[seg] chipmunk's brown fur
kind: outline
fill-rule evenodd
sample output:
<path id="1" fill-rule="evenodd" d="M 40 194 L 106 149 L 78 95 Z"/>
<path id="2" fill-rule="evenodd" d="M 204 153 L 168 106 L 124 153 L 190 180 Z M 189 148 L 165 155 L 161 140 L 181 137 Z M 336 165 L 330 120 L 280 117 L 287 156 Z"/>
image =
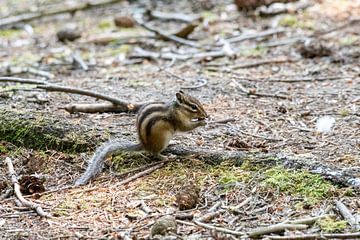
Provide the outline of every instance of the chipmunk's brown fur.
<path id="1" fill-rule="evenodd" d="M 95 175 L 101 171 L 105 159 L 111 155 L 121 151 L 140 151 L 144 150 L 152 153 L 158 155 L 167 147 L 171 139 L 177 131 L 190 131 L 199 126 L 202 126 L 206 124 L 205 120 L 208 116 L 201 104 L 197 99 L 180 91 L 176 95 L 176 101 L 165 104 L 166 103 L 153 103 L 146 105 L 139 110 L 136 123 L 138 136 L 140 144 L 125 144 L 116 139 L 106 143 L 98 149 L 90 161 L 86 171 L 75 183 L 75 185 L 83 185 L 88 183 Z"/>

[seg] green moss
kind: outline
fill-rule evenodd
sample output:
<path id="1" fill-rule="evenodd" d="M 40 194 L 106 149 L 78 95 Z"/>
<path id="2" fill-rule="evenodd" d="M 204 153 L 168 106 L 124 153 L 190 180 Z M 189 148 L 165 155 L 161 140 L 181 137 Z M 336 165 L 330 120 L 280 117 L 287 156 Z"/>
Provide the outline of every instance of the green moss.
<path id="1" fill-rule="evenodd" d="M 354 35 L 350 35 L 343 37 L 339 39 L 339 41 L 340 45 L 345 46 L 351 45 L 360 39 L 358 36 Z"/>
<path id="2" fill-rule="evenodd" d="M 315 28 L 315 24 L 314 21 L 310 20 L 302 19 L 298 19 L 298 17 L 294 15 L 285 15 L 281 20 L 280 18 L 279 25 L 282 26 L 294 28 L 309 29 L 313 30 Z"/>
<path id="3" fill-rule="evenodd" d="M 1 145 L 0 146 L 0 154 L 4 154 L 8 153 L 8 150 L 5 146 Z"/>
<path id="4" fill-rule="evenodd" d="M 10 38 L 15 37 L 21 34 L 22 30 L 10 29 L 2 29 L 4 30 L 0 30 L 0 37 L 6 38 Z"/>
<path id="5" fill-rule="evenodd" d="M 114 27 L 114 23 L 110 20 L 104 19 L 105 20 L 101 20 L 99 24 L 96 26 L 100 29 L 103 30 L 107 29 L 112 28 Z"/>
<path id="6" fill-rule="evenodd" d="M 109 55 L 114 56 L 116 56 L 120 54 L 127 53 L 131 50 L 131 46 L 127 44 L 122 44 L 121 46 L 114 49 L 110 49 Z"/>
<path id="7" fill-rule="evenodd" d="M 203 11 L 202 13 L 201 11 L 201 16 L 203 20 L 209 22 L 213 22 L 217 20 L 218 18 L 219 17 L 215 14 L 214 13 L 213 11 Z"/>
<path id="8" fill-rule="evenodd" d="M 277 189 L 282 192 L 296 196 L 304 197 L 309 204 L 314 204 L 320 200 L 331 195 L 335 191 L 335 187 L 321 177 L 317 175 L 301 170 L 296 171 L 294 170 L 287 170 L 281 167 L 275 167 L 265 171 L 265 179 L 261 182 L 262 186 Z"/>
<path id="9" fill-rule="evenodd" d="M 350 113 L 351 112 L 347 109 L 343 108 L 338 111 L 338 113 L 343 117 L 345 117 L 349 115 Z"/>
<path id="10" fill-rule="evenodd" d="M 248 171 L 244 171 L 241 167 L 236 167 L 232 161 L 225 161 L 218 165 L 213 167 L 209 169 L 210 174 L 215 178 L 216 178 L 218 183 L 224 185 L 229 185 L 233 183 L 240 182 L 245 182 L 250 178 L 250 174 Z"/>
<path id="11" fill-rule="evenodd" d="M 0 108 L 0 139 L 18 145 L 38 149 L 53 149 L 65 152 L 81 152 L 86 151 L 96 143 L 94 133 L 89 132 L 85 134 L 66 122 L 55 119 L 38 115 L 33 115 L 29 113 L 9 111 Z"/>
<path id="12" fill-rule="evenodd" d="M 120 173 L 129 171 L 129 170 L 143 166 L 157 160 L 150 156 L 137 152 L 121 152 L 114 156 L 111 162 L 113 170 L 114 169 Z"/>
<path id="13" fill-rule="evenodd" d="M 325 218 L 324 218 L 317 221 L 317 225 L 321 228 L 321 230 L 328 233 L 337 232 L 341 232 L 346 229 L 347 225 L 347 222 L 343 220 L 339 221 L 337 221 L 333 218 L 329 217 Z"/>
<path id="14" fill-rule="evenodd" d="M 257 46 L 254 48 L 250 48 L 242 50 L 241 49 L 240 55 L 246 57 L 255 57 L 264 56 L 267 52 L 267 48 L 261 46 Z"/>

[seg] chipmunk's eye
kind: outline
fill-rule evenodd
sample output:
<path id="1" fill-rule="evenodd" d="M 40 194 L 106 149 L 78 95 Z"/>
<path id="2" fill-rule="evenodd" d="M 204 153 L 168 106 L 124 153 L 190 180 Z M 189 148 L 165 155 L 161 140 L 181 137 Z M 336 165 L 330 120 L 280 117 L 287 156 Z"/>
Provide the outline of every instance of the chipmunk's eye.
<path id="1" fill-rule="evenodd" d="M 192 110 L 197 110 L 197 105 L 193 104 L 189 105 L 191 106 Z"/>

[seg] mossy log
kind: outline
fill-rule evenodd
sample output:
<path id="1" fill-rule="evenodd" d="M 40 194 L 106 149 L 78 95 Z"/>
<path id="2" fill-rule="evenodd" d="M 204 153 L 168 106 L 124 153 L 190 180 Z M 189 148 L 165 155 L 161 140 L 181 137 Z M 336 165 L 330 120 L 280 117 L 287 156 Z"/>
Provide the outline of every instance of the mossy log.
<path id="1" fill-rule="evenodd" d="M 78 124 L 71 123 L 68 119 L 60 116 L 49 116 L 49 114 L 36 112 L 27 112 L 4 108 L 0 108 L 0 139 L 14 144 L 18 146 L 22 146 L 30 148 L 43 150 L 50 149 L 71 153 L 88 151 L 96 146 L 99 142 L 104 141 L 96 133 Z"/>
<path id="2" fill-rule="evenodd" d="M 73 123 L 67 118 L 60 116 L 50 116 L 46 113 L 30 112 L 25 112 L 2 108 L 0 111 L 0 140 L 4 140 L 19 146 L 42 150 L 51 149 L 59 151 L 71 153 L 88 151 L 93 150 L 103 142 L 105 141 L 105 135 L 90 129 L 80 123 Z M 282 156 L 275 154 L 248 153 L 237 151 L 217 151 L 196 149 L 196 150 L 170 146 L 164 154 L 169 153 L 179 156 L 191 156 L 213 165 L 220 164 L 221 162 L 231 160 L 235 165 L 239 166 L 245 163 L 250 166 L 272 167 L 270 166 L 281 165 L 289 169 L 305 169 L 312 173 L 321 175 L 325 178 L 337 184 L 345 186 L 353 186 L 358 192 L 360 189 L 360 180 L 358 172 L 326 165 L 310 159 L 306 159 L 293 156 Z"/>

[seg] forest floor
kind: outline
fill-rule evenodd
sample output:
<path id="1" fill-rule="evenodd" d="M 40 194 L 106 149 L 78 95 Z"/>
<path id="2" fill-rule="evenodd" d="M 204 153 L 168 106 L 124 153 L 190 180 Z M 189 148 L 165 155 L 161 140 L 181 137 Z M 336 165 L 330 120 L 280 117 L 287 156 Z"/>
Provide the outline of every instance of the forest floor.
<path id="1" fill-rule="evenodd" d="M 297 225 L 279 231 L 259 234 L 260 238 L 279 239 L 284 236 L 307 236 L 312 240 L 321 235 L 334 240 L 336 232 L 349 239 L 356 238 L 348 233 L 360 231 L 359 224 L 360 215 L 359 182 L 345 184 L 330 178 L 329 172 L 319 174 L 303 167 L 267 164 L 275 158 L 299 159 L 310 164 L 320 164 L 340 173 L 344 171 L 359 181 L 360 171 L 360 1 L 335 0 L 307 1 L 310 5 L 296 12 L 293 7 L 285 13 L 259 17 L 259 9 L 238 11 L 232 1 L 148 1 L 124 1 L 79 11 L 48 16 L 0 29 L 0 75 L 35 79 L 98 92 L 134 103 L 156 101 L 172 101 L 179 88 L 202 101 L 211 121 L 227 120 L 223 123 L 214 123 L 177 136 L 171 142 L 171 146 L 181 146 L 195 151 L 242 152 L 246 157 L 242 164 L 231 158 L 213 166 L 192 155 L 177 158 L 151 173 L 123 185 L 122 179 L 129 177 L 119 174 L 155 161 L 142 154 L 120 155 L 108 161 L 102 173 L 89 185 L 72 188 L 73 182 L 80 176 L 93 152 L 93 147 L 85 152 L 69 152 L 44 146 L 36 148 L 0 137 L 0 197 L 11 187 L 7 166 L 3 160 L 10 156 L 18 176 L 31 174 L 44 179 L 45 192 L 26 198 L 41 205 L 53 218 L 41 218 L 33 211 L 17 205 L 14 196 L 0 198 L 0 239 L 150 239 L 155 221 L 167 215 L 176 218 L 177 232 L 168 234 L 166 239 L 246 239 L 256 235 L 258 228 L 288 222 Z M 18 111 L 32 119 L 34 114 L 57 119 L 59 123 L 81 126 L 84 134 L 93 133 L 102 140 L 117 137 L 136 142 L 135 115 L 127 113 L 69 113 L 63 108 L 69 103 L 95 103 L 94 98 L 35 89 L 28 85 L 1 82 L 0 87 L 0 110 L 5 111 Z M 176 12 L 188 17 L 202 16 L 188 37 L 191 46 L 171 40 L 167 41 L 136 24 L 130 28 L 117 27 L 114 23 L 114 16 L 131 16 L 147 8 L 163 12 Z M 0 20 L 8 16 L 62 5 L 62 1 L 19 1 L 3 0 L 0 9 Z M 190 23 L 145 16 L 146 23 L 164 32 L 175 33 Z M 74 41 L 64 43 L 58 40 L 57 31 L 73 27 L 82 36 Z M 194 203 L 193 209 L 179 210 L 179 198 L 189 193 Z M 343 202 L 353 215 L 358 225 L 345 220 L 339 210 L 339 202 Z M 290 221 L 309 217 L 318 217 L 305 225 Z M 74 56 L 78 56 L 88 67 L 74 64 Z M 206 219 L 200 218 L 209 212 L 214 214 Z M 101 145 L 94 141 L 91 146 Z M 18 137 L 25 133 L 18 131 Z"/>

